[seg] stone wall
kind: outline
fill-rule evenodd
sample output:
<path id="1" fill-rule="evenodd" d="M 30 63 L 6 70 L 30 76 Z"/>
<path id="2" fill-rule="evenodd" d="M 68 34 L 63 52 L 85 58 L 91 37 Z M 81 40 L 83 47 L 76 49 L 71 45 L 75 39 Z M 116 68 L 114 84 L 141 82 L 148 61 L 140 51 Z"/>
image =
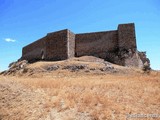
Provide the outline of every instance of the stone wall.
<path id="1" fill-rule="evenodd" d="M 118 27 L 118 40 L 119 48 L 120 50 L 125 49 L 134 49 L 135 48 L 136 50 L 137 46 L 136 43 L 135 28 L 134 23 L 129 23 L 131 24 L 119 24 Z"/>
<path id="2" fill-rule="evenodd" d="M 29 61 L 46 60 L 64 60 L 75 56 L 78 57 L 87 55 L 88 56 L 94 56 L 102 58 L 110 62 L 121 65 L 126 66 L 142 67 L 145 64 L 150 65 L 149 59 L 146 58 L 145 54 L 138 52 L 137 49 L 136 43 L 135 28 L 134 23 L 129 23 L 131 24 L 121 24 L 118 26 L 118 30 L 111 31 L 95 32 L 89 33 L 75 34 L 67 29 L 55 32 L 49 33 L 44 37 L 35 42 L 32 43 L 24 47 L 22 53 L 22 57 L 23 61 L 24 59 Z"/>
<path id="3" fill-rule="evenodd" d="M 116 50 L 118 47 L 118 34 L 116 30 L 114 31 L 108 31 L 100 32 L 88 33 L 80 34 L 76 34 L 76 56 L 92 55 L 97 57 L 106 58 L 106 53 L 112 51 Z"/>
<path id="4" fill-rule="evenodd" d="M 22 58 L 20 59 L 24 59 L 30 61 L 34 61 L 32 62 L 39 60 L 61 60 L 68 59 L 68 44 L 71 44 L 71 47 L 69 48 L 73 47 L 72 50 L 74 49 L 74 42 L 73 40 L 73 45 L 69 42 L 68 41 L 69 38 L 67 38 L 68 34 L 68 30 L 66 29 L 64 30 L 63 30 L 51 33 L 48 33 L 47 36 L 44 37 L 24 47 L 22 51 Z M 74 40 L 74 37 L 70 32 L 70 38 L 73 38 Z M 73 56 L 73 52 L 70 52 L 71 55 L 69 56 Z"/>
<path id="5" fill-rule="evenodd" d="M 44 37 L 40 39 L 24 47 L 23 46 L 22 55 L 22 59 L 25 59 L 29 61 L 34 61 L 42 59 L 44 59 L 44 55 L 46 52 L 46 37 Z"/>
<path id="6" fill-rule="evenodd" d="M 57 31 L 58 32 L 49 33 L 47 34 L 46 47 L 46 60 L 61 60 L 68 59 L 68 55 L 67 51 L 68 51 L 67 34 L 68 30 L 66 28 L 65 30 Z"/>
<path id="7" fill-rule="evenodd" d="M 68 31 L 67 35 L 68 49 L 68 58 L 74 57 L 75 55 L 75 34 L 69 30 Z"/>

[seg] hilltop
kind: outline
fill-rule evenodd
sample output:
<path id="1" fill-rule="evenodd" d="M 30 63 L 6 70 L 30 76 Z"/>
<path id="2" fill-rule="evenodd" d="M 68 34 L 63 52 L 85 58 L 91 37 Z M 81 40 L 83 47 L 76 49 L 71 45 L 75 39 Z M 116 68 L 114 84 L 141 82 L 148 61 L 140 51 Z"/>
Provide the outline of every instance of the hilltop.
<path id="1" fill-rule="evenodd" d="M 131 74 L 134 72 L 138 74 L 144 73 L 144 71 L 135 67 L 127 67 L 121 66 L 108 62 L 103 59 L 92 56 L 84 56 L 82 57 L 76 57 L 69 59 L 61 61 L 38 61 L 33 63 L 29 63 L 25 60 L 17 62 L 14 62 L 9 65 L 9 69 L 5 71 L 4 71 L 0 74 L 6 75 L 10 75 L 15 76 L 13 75 L 22 76 L 35 76 L 39 77 L 48 74 L 55 74 L 59 73 L 68 74 L 68 72 L 76 73 L 81 74 L 106 74 L 110 73 L 115 74 Z"/>
<path id="2" fill-rule="evenodd" d="M 159 94 L 160 90 L 159 86 L 160 82 L 160 72 L 154 71 L 147 72 L 147 73 L 140 69 L 128 67 L 121 66 L 110 63 L 102 59 L 91 56 L 83 56 L 83 57 L 54 62 L 40 61 L 33 63 L 29 63 L 26 61 L 21 61 L 10 64 L 10 68 L 8 71 L 4 71 L 2 75 L 0 75 L 0 118 L 6 120 L 4 119 L 37 120 L 35 119 L 44 120 L 107 120 L 105 119 L 111 120 L 112 119 L 121 120 L 129 118 L 133 114 L 159 114 L 159 105 L 160 96 Z"/>

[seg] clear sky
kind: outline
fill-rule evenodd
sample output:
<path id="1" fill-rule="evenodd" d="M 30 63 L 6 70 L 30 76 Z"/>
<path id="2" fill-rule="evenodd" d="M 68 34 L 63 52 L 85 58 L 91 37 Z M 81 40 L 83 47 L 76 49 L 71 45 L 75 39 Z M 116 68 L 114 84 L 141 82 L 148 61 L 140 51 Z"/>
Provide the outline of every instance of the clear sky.
<path id="1" fill-rule="evenodd" d="M 22 52 L 22 47 L 44 36 L 49 32 L 53 32 L 59 30 L 68 28 L 75 33 L 109 30 L 113 30 L 117 29 L 117 25 L 121 23 L 129 23 L 134 22 L 136 29 L 136 35 L 138 50 L 141 51 L 146 51 L 149 58 L 151 62 L 151 67 L 154 69 L 160 69 L 160 0 L 0 0 L 0 71 L 7 69 L 9 63 L 15 61 L 21 57 Z"/>

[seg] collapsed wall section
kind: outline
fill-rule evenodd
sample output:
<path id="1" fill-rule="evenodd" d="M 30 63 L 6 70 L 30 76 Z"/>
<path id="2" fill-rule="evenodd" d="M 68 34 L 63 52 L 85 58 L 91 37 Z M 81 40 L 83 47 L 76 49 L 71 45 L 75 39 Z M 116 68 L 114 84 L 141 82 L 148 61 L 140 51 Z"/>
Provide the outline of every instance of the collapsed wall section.
<path id="1" fill-rule="evenodd" d="M 92 33 L 76 34 L 76 53 L 75 53 L 77 57 L 86 55 L 90 55 L 98 57 L 103 58 L 105 59 L 107 54 L 105 53 L 110 53 L 108 52 L 113 51 L 117 49 L 118 47 L 118 34 L 116 30 L 114 31 L 97 32 Z"/>
<path id="2" fill-rule="evenodd" d="M 23 47 L 22 51 L 22 55 L 21 59 L 24 59 L 30 61 L 34 61 L 42 59 L 45 59 L 46 55 L 45 57 L 46 51 L 46 42 L 45 42 L 47 38 L 45 37 L 44 37 L 40 39 L 24 47 Z"/>

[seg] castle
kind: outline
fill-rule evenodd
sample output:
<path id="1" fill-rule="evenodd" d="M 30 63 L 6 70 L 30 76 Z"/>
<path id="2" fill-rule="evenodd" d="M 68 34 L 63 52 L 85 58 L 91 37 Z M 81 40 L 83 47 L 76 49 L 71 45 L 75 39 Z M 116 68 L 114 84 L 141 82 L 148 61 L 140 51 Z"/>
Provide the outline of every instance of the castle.
<path id="1" fill-rule="evenodd" d="M 38 61 L 38 60 L 55 61 L 68 59 L 74 57 L 78 57 L 87 55 L 88 56 L 94 56 L 105 59 L 105 60 L 119 65 L 126 66 L 143 67 L 144 64 L 149 64 L 149 59 L 147 59 L 144 52 L 139 52 L 137 49 L 135 31 L 135 27 L 134 23 L 130 23 L 128 24 L 119 24 L 117 30 L 108 31 L 96 32 L 89 33 L 75 34 L 69 30 L 67 29 L 55 32 L 49 33 L 44 37 L 24 47 L 22 51 L 22 55 L 21 59 L 23 60 L 27 60 L 31 62 Z"/>

